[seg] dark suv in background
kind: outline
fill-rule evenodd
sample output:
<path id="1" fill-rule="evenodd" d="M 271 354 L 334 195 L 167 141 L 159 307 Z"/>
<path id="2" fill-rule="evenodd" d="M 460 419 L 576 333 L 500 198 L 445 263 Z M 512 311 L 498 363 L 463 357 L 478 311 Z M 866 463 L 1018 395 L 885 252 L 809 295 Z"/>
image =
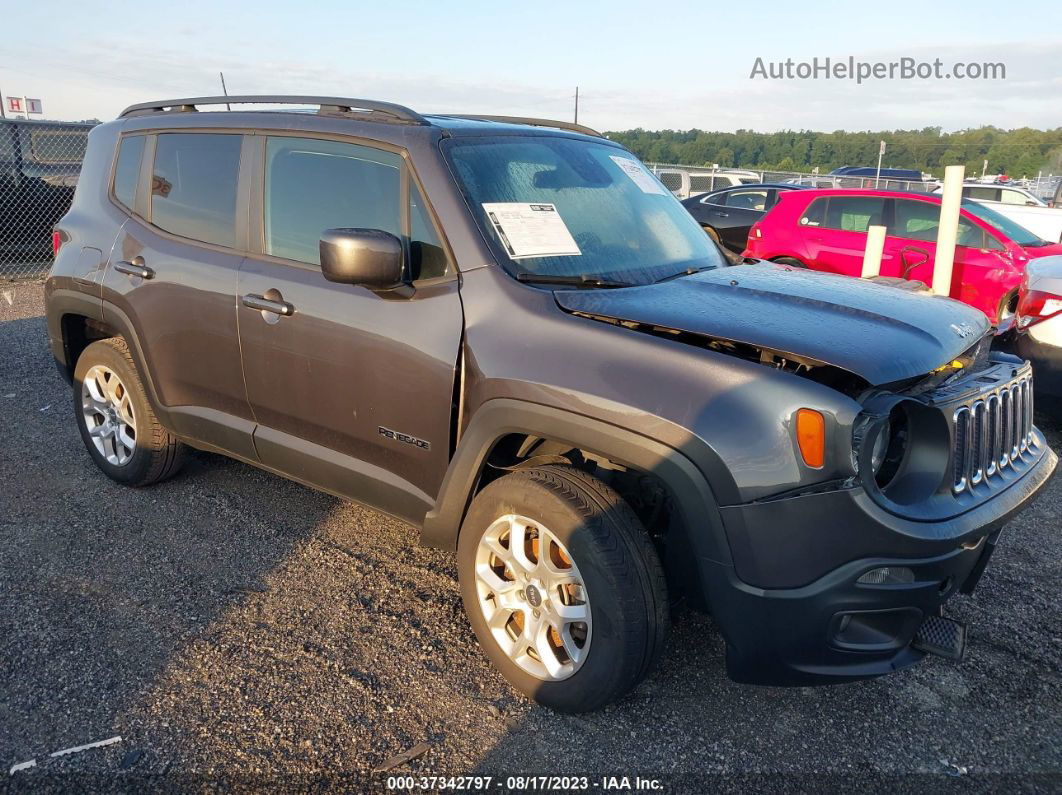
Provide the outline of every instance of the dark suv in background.
<path id="1" fill-rule="evenodd" d="M 518 689 L 543 703 L 568 712 L 598 708 L 636 685 L 662 651 L 672 602 L 681 597 L 711 612 L 727 642 L 727 671 L 740 682 L 803 685 L 872 677 L 909 666 L 929 652 L 960 656 L 963 628 L 940 615 L 945 600 L 976 585 L 1006 521 L 1040 491 L 1058 460 L 1032 422 L 1031 368 L 1020 359 L 989 351 L 992 330 L 983 314 L 959 303 L 768 263 L 727 267 L 718 249 L 666 188 L 630 152 L 584 127 L 544 120 L 422 115 L 399 105 L 355 98 L 215 97 L 138 104 L 93 131 L 75 202 L 58 226 L 61 245 L 46 288 L 49 340 L 61 373 L 72 382 L 73 415 L 94 463 L 116 481 L 142 487 L 176 473 L 186 446 L 212 450 L 389 513 L 419 527 L 424 544 L 456 550 L 465 609 L 484 651 Z M 224 103 L 310 104 L 317 112 L 200 111 Z"/>
<path id="2" fill-rule="evenodd" d="M 46 263 L 52 252 L 52 228 L 70 206 L 92 124 L 31 121 L 4 119 L 0 121 L 0 219 L 0 265 L 6 270 L 23 263 Z"/>

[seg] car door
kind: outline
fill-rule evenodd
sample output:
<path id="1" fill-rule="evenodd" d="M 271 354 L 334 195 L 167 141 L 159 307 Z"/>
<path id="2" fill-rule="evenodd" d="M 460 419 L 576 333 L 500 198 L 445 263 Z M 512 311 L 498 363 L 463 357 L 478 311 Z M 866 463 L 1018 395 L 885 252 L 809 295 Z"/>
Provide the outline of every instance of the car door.
<path id="1" fill-rule="evenodd" d="M 926 286 L 931 285 L 939 225 L 940 203 L 912 199 L 894 199 L 891 218 L 888 224 L 883 253 L 881 274 L 925 282 Z"/>
<path id="2" fill-rule="evenodd" d="M 866 244 L 867 230 L 870 225 L 882 225 L 885 218 L 886 198 L 878 196 L 853 196 L 833 195 L 825 198 L 824 206 L 819 204 L 824 199 L 816 199 L 798 222 L 801 233 L 807 242 L 807 249 L 810 257 L 809 266 L 814 269 L 858 277 L 862 271 L 862 262 Z"/>
<path id="3" fill-rule="evenodd" d="M 951 297 L 982 310 L 995 322 L 1000 300 L 1009 287 L 1004 286 L 1012 269 L 1008 267 L 1005 248 L 999 240 L 964 215 L 960 215 L 954 259 Z M 882 274 L 918 280 L 931 286 L 936 256 L 936 243 L 939 226 L 940 204 L 911 199 L 895 199 L 884 250 L 889 256 L 890 267 L 886 268 L 883 263 Z"/>
<path id="4" fill-rule="evenodd" d="M 241 266 L 238 283 L 240 336 L 247 395 L 256 420 L 255 445 L 263 464 L 334 493 L 372 505 L 406 519 L 418 521 L 433 503 L 449 460 L 454 381 L 463 325 L 457 279 L 429 210 L 402 152 L 355 143 L 305 137 L 275 135 L 256 137 L 258 173 L 252 212 L 252 253 Z M 319 266 L 319 238 L 327 228 L 381 229 L 404 240 L 413 295 L 378 294 L 363 287 L 326 281 Z"/>
<path id="5" fill-rule="evenodd" d="M 752 225 L 765 215 L 772 199 L 773 190 L 764 188 L 739 188 L 718 194 L 721 204 L 712 205 L 713 225 L 725 245 L 737 251 L 742 251 L 746 247 L 749 231 Z"/>
<path id="6" fill-rule="evenodd" d="M 133 205 L 112 249 L 102 281 L 105 318 L 130 329 L 157 400 L 160 418 L 176 433 L 253 461 L 253 423 L 243 383 L 235 307 L 237 275 L 247 230 L 238 220 L 239 179 L 244 136 L 234 133 L 162 132 L 150 136 L 124 136 L 119 149 L 118 173 L 130 168 L 120 160 L 128 145 L 142 150 L 135 196 L 120 186 L 122 197 L 110 192 L 116 203 Z"/>

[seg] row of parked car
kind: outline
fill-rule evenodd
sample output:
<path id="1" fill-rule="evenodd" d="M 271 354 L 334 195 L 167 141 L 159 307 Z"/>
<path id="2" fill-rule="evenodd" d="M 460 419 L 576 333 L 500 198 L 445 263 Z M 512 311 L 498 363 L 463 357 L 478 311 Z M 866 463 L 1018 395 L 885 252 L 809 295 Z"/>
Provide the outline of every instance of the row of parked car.
<path id="1" fill-rule="evenodd" d="M 869 189 L 816 189 L 789 183 L 765 183 L 734 186 L 683 200 L 683 204 L 734 262 L 743 258 L 775 261 L 796 267 L 860 277 L 869 226 L 881 225 L 887 228 L 880 275 L 929 284 L 932 280 L 941 202 L 940 191 L 931 193 Z M 1000 345 L 1016 345 L 1037 363 L 1041 391 L 1062 395 L 1062 291 L 1050 292 L 1062 265 L 1062 209 L 1049 208 L 1023 189 L 970 183 L 963 190 L 951 296 L 981 310 L 1001 330 Z M 1050 241 L 1015 221 L 1014 212 L 1039 211 L 1045 216 L 1039 228 L 1049 228 Z M 1037 290 L 1026 276 L 1029 262 L 1051 258 L 1035 269 Z"/>

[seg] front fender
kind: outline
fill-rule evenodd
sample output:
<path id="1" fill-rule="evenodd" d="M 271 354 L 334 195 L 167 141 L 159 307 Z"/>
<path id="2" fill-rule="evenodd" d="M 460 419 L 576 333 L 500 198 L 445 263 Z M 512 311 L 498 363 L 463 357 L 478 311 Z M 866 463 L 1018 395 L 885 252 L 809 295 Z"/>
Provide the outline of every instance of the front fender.
<path id="1" fill-rule="evenodd" d="M 695 463 L 696 448 L 705 446 L 691 434 L 685 449 L 678 449 L 625 428 L 550 406 L 506 398 L 486 401 L 479 407 L 464 433 L 445 476 L 435 507 L 425 516 L 420 539 L 425 546 L 456 550 L 459 530 L 487 457 L 499 439 L 511 433 L 527 433 L 550 438 L 603 455 L 616 462 L 657 476 L 668 489 L 678 508 L 692 550 L 697 557 L 730 566 L 731 558 L 716 499 L 709 481 Z"/>

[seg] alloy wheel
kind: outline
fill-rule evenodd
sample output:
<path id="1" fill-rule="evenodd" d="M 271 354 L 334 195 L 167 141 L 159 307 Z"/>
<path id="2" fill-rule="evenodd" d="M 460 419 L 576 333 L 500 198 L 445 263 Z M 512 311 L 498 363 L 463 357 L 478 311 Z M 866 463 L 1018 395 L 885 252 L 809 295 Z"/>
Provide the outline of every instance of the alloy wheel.
<path id="1" fill-rule="evenodd" d="M 113 370 L 103 365 L 95 365 L 86 374 L 82 383 L 82 411 L 87 431 L 98 453 L 109 463 L 116 466 L 126 465 L 136 450 L 136 429 L 134 411 L 129 392 Z"/>
<path id="2" fill-rule="evenodd" d="M 584 581 L 570 553 L 554 534 L 540 524 L 526 517 L 510 514 L 497 518 L 483 535 L 477 548 L 475 570 L 478 602 L 492 636 L 511 661 L 527 673 L 543 681 L 560 681 L 573 675 L 587 658 L 591 640 L 592 616 Z"/>

